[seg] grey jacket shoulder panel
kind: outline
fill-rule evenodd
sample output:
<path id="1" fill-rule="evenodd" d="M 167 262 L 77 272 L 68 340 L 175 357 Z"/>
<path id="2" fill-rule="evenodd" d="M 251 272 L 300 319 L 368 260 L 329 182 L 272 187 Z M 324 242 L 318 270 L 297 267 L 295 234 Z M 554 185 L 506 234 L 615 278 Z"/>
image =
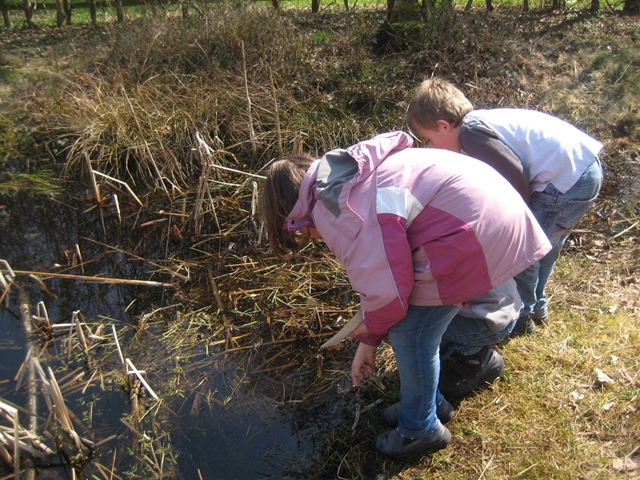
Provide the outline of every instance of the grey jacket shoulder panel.
<path id="1" fill-rule="evenodd" d="M 530 196 L 529 173 L 527 168 L 513 151 L 489 128 L 477 119 L 472 119 L 462 124 L 459 133 L 459 141 L 464 153 L 488 164 L 500 173 L 519 192 L 525 203 L 530 204 Z"/>
<path id="2" fill-rule="evenodd" d="M 317 172 L 316 181 L 316 190 L 318 198 L 329 211 L 336 217 L 340 216 L 341 210 L 339 203 L 339 199 L 344 185 L 351 181 L 358 172 L 359 168 L 355 159 L 344 150 L 340 149 L 336 149 L 326 153 L 320 161 Z"/>

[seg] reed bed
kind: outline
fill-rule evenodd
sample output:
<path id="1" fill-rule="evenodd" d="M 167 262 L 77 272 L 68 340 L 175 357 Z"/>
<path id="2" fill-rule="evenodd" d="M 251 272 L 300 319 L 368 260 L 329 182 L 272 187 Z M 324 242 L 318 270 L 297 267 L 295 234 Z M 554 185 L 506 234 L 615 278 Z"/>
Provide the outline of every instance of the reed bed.
<path id="1" fill-rule="evenodd" d="M 27 299 L 7 262 L 3 260 L 2 277 L 12 279 L 4 293 L 8 298 L 12 291 L 20 296 L 21 311 L 26 312 L 23 321 L 25 333 L 30 341 L 26 357 L 15 378 L 14 392 L 25 392 L 27 409 L 0 398 L 0 457 L 5 467 L 13 468 L 15 478 L 33 478 L 34 472 L 55 466 L 64 466 L 73 478 L 85 478 L 88 465 L 91 471 L 98 472 L 105 478 L 120 478 L 114 469 L 115 461 L 108 467 L 95 460 L 99 446 L 115 441 L 116 435 L 110 435 L 94 441 L 88 438 L 95 435 L 82 419 L 68 407 L 65 398 L 81 399 L 88 390 L 104 390 L 109 378 L 122 378 L 121 386 L 128 394 L 133 426 L 129 424 L 136 444 L 136 457 L 147 465 L 147 470 L 160 477 L 172 470 L 174 462 L 164 459 L 164 453 L 157 453 L 166 448 L 165 433 L 160 432 L 158 436 L 144 431 L 143 417 L 163 402 L 145 378 L 146 371 L 137 368 L 121 349 L 115 324 L 108 331 L 104 322 L 88 322 L 79 311 L 73 312 L 69 323 L 51 323 L 44 301 L 37 304 L 33 316 Z M 91 409 L 82 413 L 91 424 L 93 408 L 91 404 Z M 68 372 L 57 377 L 53 368 Z M 48 414 L 44 416 L 39 405 L 46 405 Z M 19 279 L 26 273 L 17 273 Z M 20 422 L 19 415 L 27 419 Z M 91 283 L 92 278 L 84 277 Z"/>
<path id="2" fill-rule="evenodd" d="M 27 404 L 30 408 L 26 409 L 0 398 L 0 407 L 3 423 L 0 427 L 0 455 L 5 466 L 14 469 L 15 478 L 32 475 L 34 471 L 52 464 L 62 464 L 84 476 L 83 467 L 92 459 L 99 445 L 77 432 L 87 432 L 86 426 L 67 407 L 64 396 L 87 386 L 80 383 L 84 374 L 80 368 L 58 381 L 51 367 L 43 368 L 40 362 L 44 349 L 39 352 L 37 347 L 31 346 L 27 351 L 27 356 L 16 378 L 15 390 L 19 391 L 25 381 L 25 389 L 28 395 Z M 41 417 L 35 409 L 39 399 L 44 400 L 48 411 L 48 417 Z M 79 337 L 84 339 L 80 348 L 86 353 L 87 349 L 86 339 Z M 19 414 L 26 418 L 25 428 L 19 419 Z M 39 380 L 38 385 L 34 384 L 36 373 Z M 79 327 L 75 332 L 81 332 L 83 327 Z M 113 438 L 103 439 L 107 442 Z"/>
<path id="3" fill-rule="evenodd" d="M 49 395 L 57 395 L 50 405 L 58 405 L 63 397 L 79 398 L 86 392 L 106 388 L 115 381 L 127 392 L 130 415 L 124 422 L 135 440 L 135 456 L 143 462 L 132 470 L 138 474 L 171 476 L 176 460 L 157 452 L 171 452 L 170 433 L 156 426 L 168 422 L 189 401 L 193 411 L 222 404 L 229 412 L 238 411 L 266 395 L 285 409 L 313 404 L 341 392 L 348 403 L 355 402 L 347 371 L 351 348 L 320 351 L 318 347 L 353 315 L 359 305 L 341 267 L 321 245 L 310 245 L 285 264 L 267 251 L 256 214 L 256 190 L 250 174 L 211 167 L 196 192 L 187 192 L 170 200 L 161 192 L 158 201 L 164 204 L 159 221 L 147 221 L 145 228 L 166 247 L 164 261 L 147 260 L 125 249 L 93 240 L 84 239 L 103 248 L 106 255 L 125 253 L 130 259 L 149 263 L 158 278 L 172 281 L 148 281 L 62 273 L 14 270 L 4 261 L 6 296 L 25 281 L 36 279 L 42 285 L 57 278 L 78 282 L 133 285 L 149 289 L 164 288 L 172 293 L 175 302 L 144 314 L 135 325 L 116 325 L 111 319 L 85 319 L 81 311 L 74 311 L 69 322 L 53 323 L 42 300 L 30 317 L 34 333 L 31 351 L 42 361 L 72 369 L 55 389 L 51 373 L 35 367 Z M 65 440 L 71 442 L 67 458 L 86 458 L 86 462 L 70 466 L 79 475 L 86 471 L 110 471 L 104 458 L 88 464 L 94 454 L 77 448 L 82 434 L 64 433 Z M 231 364 L 236 372 L 232 393 L 221 397 L 212 393 L 208 377 L 223 374 Z M 105 222 L 120 214 L 137 219 L 137 200 L 125 194 L 118 212 L 112 203 L 102 207 Z M 71 262 L 74 269 L 88 268 L 93 261 L 78 246 Z M 78 417 L 68 413 L 55 413 L 62 419 L 61 432 L 71 432 Z M 119 186 L 105 181 L 99 188 L 106 199 L 117 192 Z M 36 469 L 61 460 L 59 456 L 42 458 L 35 465 Z M 50 424 L 44 424 L 41 435 L 56 437 Z M 22 392 L 25 383 L 19 375 L 14 389 Z M 26 360 L 21 372 L 27 372 L 31 364 Z M 85 426 L 75 426 L 80 431 L 88 431 Z M 253 396 L 240 392 L 250 390 Z"/>

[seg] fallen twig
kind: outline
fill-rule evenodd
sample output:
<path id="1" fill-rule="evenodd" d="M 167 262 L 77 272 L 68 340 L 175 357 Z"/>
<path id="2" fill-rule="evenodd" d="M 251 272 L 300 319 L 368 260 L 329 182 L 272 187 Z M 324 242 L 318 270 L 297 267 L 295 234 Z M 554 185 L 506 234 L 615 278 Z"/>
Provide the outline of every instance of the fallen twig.
<path id="1" fill-rule="evenodd" d="M 126 358 L 125 361 L 129 368 L 127 372 L 128 374 L 132 374 L 136 375 L 142 384 L 148 392 L 156 401 L 160 401 L 159 397 L 156 394 L 150 386 L 144 379 L 142 376 L 143 371 L 138 370 L 133 364 L 129 358 Z"/>
<path id="2" fill-rule="evenodd" d="M 98 175 L 116 183 L 123 185 L 129 193 L 136 201 L 140 206 L 144 206 L 140 199 L 136 196 L 132 189 L 131 189 L 127 183 L 109 176 L 100 172 L 93 170 L 93 174 Z"/>
<path id="3" fill-rule="evenodd" d="M 160 282 L 139 280 L 123 279 L 111 278 L 105 277 L 89 276 L 43 272 L 39 272 L 16 270 L 15 272 L 19 274 L 34 275 L 39 275 L 47 277 L 62 278 L 74 279 L 84 281 L 91 283 L 122 284 L 170 288 L 174 288 L 173 284 Z"/>
<path id="4" fill-rule="evenodd" d="M 83 239 L 105 247 L 117 252 L 122 253 L 131 257 L 138 260 L 147 262 L 155 267 L 172 276 L 174 276 L 182 280 L 186 281 L 191 278 L 174 271 L 167 267 L 163 266 L 148 259 L 139 256 L 135 254 L 130 252 L 111 245 L 92 239 L 86 237 L 82 237 Z"/>

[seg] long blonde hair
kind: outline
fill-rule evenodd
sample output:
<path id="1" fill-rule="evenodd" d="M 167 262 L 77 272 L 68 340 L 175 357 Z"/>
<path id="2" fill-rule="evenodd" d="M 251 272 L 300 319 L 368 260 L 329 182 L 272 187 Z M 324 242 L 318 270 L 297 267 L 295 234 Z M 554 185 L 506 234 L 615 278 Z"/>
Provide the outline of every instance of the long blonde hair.
<path id="1" fill-rule="evenodd" d="M 285 229 L 285 220 L 295 205 L 298 199 L 300 186 L 307 170 L 314 160 L 312 157 L 304 155 L 291 155 L 273 163 L 268 170 L 260 202 L 260 210 L 271 247 L 276 255 L 281 258 L 287 258 L 291 251 L 299 248 L 301 235 L 297 232 L 291 232 Z"/>

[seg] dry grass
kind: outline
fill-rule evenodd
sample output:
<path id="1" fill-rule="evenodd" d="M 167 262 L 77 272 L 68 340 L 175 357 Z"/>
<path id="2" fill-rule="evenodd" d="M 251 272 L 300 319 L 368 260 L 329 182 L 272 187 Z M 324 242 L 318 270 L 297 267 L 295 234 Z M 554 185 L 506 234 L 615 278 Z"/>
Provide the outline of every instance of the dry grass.
<path id="1" fill-rule="evenodd" d="M 456 417 L 450 425 L 454 439 L 448 448 L 431 456 L 410 462 L 395 462 L 375 455 L 368 448 L 369 439 L 385 428 L 377 423 L 377 412 L 397 400 L 397 378 L 392 354 L 387 347 L 380 354 L 377 377 L 359 390 L 359 401 L 364 405 L 383 397 L 384 404 L 361 417 L 358 431 L 352 432 L 349 425 L 331 435 L 325 449 L 325 463 L 319 470 L 320 478 L 375 478 L 429 479 L 433 478 L 452 479 L 468 478 L 587 479 L 637 478 L 638 446 L 640 439 L 640 343 L 638 316 L 640 305 L 636 273 L 634 283 L 622 282 L 613 272 L 623 265 L 571 252 L 561 259 L 552 284 L 551 322 L 534 335 L 511 340 L 500 349 L 507 362 L 506 372 L 491 388 L 458 404 Z"/>

